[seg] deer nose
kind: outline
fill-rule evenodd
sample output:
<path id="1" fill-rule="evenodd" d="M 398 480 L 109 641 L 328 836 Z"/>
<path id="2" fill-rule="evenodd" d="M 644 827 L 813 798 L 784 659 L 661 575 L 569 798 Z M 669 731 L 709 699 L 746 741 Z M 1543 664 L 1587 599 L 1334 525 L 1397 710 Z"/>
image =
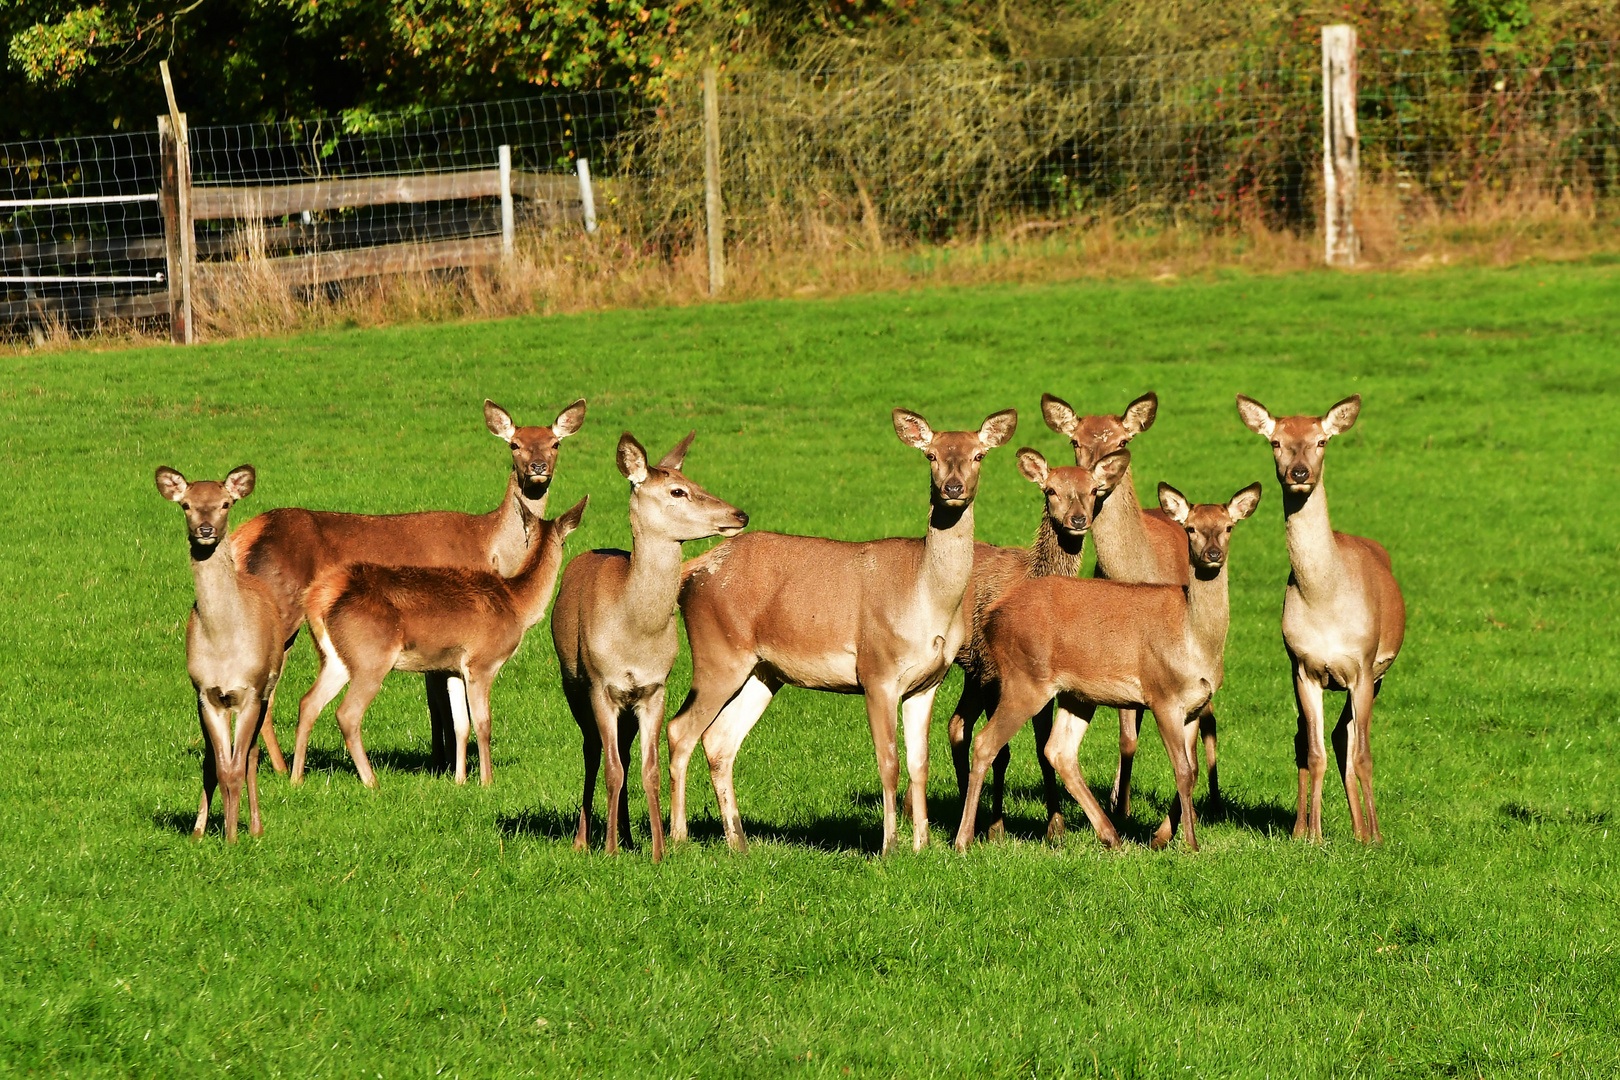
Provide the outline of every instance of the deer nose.
<path id="1" fill-rule="evenodd" d="M 1303 483 L 1309 480 L 1309 471 L 1304 465 L 1296 465 L 1291 468 L 1289 475 L 1291 479 L 1297 483 Z"/>
<path id="2" fill-rule="evenodd" d="M 1077 513 L 1070 516 L 1069 521 L 1071 528 L 1078 529 L 1082 529 L 1086 527 L 1087 523 L 1087 518 L 1085 514 L 1081 513 Z"/>
<path id="3" fill-rule="evenodd" d="M 198 527 L 196 531 L 197 536 L 201 538 L 206 538 L 214 536 L 215 530 L 213 526 L 204 524 Z"/>
<path id="4" fill-rule="evenodd" d="M 952 479 L 945 484 L 943 491 L 946 497 L 953 499 L 961 498 L 964 492 L 964 485 L 960 480 Z"/>
<path id="5" fill-rule="evenodd" d="M 746 512 L 739 510 L 735 510 L 734 516 L 740 526 L 746 527 L 749 521 L 749 516 Z"/>
<path id="6" fill-rule="evenodd" d="M 534 476 L 539 477 L 545 477 L 547 470 L 546 465 L 542 462 L 532 462 L 529 467 L 529 473 Z"/>

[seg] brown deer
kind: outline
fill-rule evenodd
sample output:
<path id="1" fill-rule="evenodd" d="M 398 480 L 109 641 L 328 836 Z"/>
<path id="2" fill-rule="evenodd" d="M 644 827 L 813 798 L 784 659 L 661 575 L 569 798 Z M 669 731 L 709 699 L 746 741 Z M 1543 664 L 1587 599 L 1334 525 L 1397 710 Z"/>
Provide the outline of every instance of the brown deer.
<path id="1" fill-rule="evenodd" d="M 357 563 L 321 569 L 307 591 L 305 609 L 321 661 L 316 680 L 301 702 L 292 774 L 293 783 L 301 782 L 309 734 L 321 710 L 347 683 L 351 686 L 337 710 L 337 719 L 363 784 L 374 789 L 378 784 L 363 746 L 361 728 L 364 714 L 390 670 L 452 672 L 466 683 L 471 724 L 478 739 L 481 784 L 492 784 L 490 693 L 493 680 L 521 643 L 527 630 L 544 617 L 562 564 L 564 539 L 578 527 L 589 500 L 588 496 L 557 518 L 533 523 L 537 536 L 514 575 L 457 567 L 413 567 Z M 458 727 L 455 750 L 455 781 L 466 782 L 466 727 Z"/>
<path id="2" fill-rule="evenodd" d="M 1115 485 L 1130 462 L 1128 452 L 1109 454 L 1090 467 L 1068 466 L 1052 468 L 1038 451 L 1025 447 L 1016 452 L 1020 473 L 1044 491 L 1044 512 L 1033 544 L 1027 550 L 975 542 L 972 587 L 974 604 L 971 636 L 958 652 L 955 661 L 964 671 L 963 691 L 947 727 L 961 797 L 966 797 L 973 727 L 981 715 L 994 711 L 996 682 L 985 655 L 983 629 L 989 612 L 1014 586 L 1030 578 L 1049 576 L 1074 577 L 1079 572 L 1085 535 L 1092 526 L 1100 496 Z M 1050 706 L 1042 708 L 1034 718 L 1037 758 L 1043 774 L 1049 819 L 1047 837 L 1055 841 L 1064 831 L 1056 774 L 1041 752 L 1053 724 Z M 1003 798 L 1005 772 L 1011 756 L 1004 746 L 993 763 L 992 822 L 987 833 L 993 838 L 1005 833 Z"/>
<path id="3" fill-rule="evenodd" d="M 203 753 L 203 793 L 194 829 L 197 838 L 204 834 L 216 785 L 222 787 L 226 841 L 236 842 L 244 779 L 249 797 L 250 835 L 263 835 L 257 793 L 258 731 L 262 718 L 268 714 L 284 656 L 275 601 L 267 584 L 238 569 L 233 539 L 228 538 L 227 517 L 232 505 L 252 492 L 257 474 L 251 465 L 242 465 L 230 472 L 224 482 L 188 482 L 176 469 L 158 467 L 154 481 L 163 497 L 180 504 L 186 519 L 196 599 L 186 627 L 187 668 L 197 696 L 198 716 L 205 743 Z"/>
<path id="4" fill-rule="evenodd" d="M 1383 679 L 1401 649 L 1405 630 L 1405 605 L 1387 550 L 1375 541 L 1332 530 L 1322 475 L 1327 440 L 1353 427 L 1361 407 L 1359 394 L 1336 403 L 1324 416 L 1273 417 L 1260 402 L 1238 394 L 1237 407 L 1244 424 L 1270 442 L 1283 494 L 1286 536 L 1291 567 L 1282 616 L 1282 630 L 1292 669 L 1298 713 L 1296 749 L 1299 782 L 1295 838 L 1322 839 L 1321 806 L 1326 759 L 1324 740 L 1324 690 L 1343 691 L 1348 695 L 1333 740 L 1356 837 L 1365 842 L 1381 842 L 1374 797 L 1370 735 L 1373 707 Z"/>
<path id="5" fill-rule="evenodd" d="M 504 499 L 494 511 L 481 515 L 445 511 L 384 515 L 365 515 L 290 508 L 273 509 L 250 520 L 238 529 L 234 538 L 245 568 L 272 586 L 288 650 L 305 616 L 303 598 L 311 582 L 323 570 L 361 562 L 398 566 L 459 567 L 511 575 L 517 571 L 537 538 L 562 440 L 581 429 L 587 406 L 581 398 L 563 410 L 550 426 L 516 427 L 508 411 L 488 399 L 483 406 L 488 431 L 509 444 L 513 463 Z M 433 769 L 447 769 L 454 739 L 464 740 L 468 721 L 465 686 L 454 672 L 429 671 L 426 678 L 431 720 Z M 263 734 L 274 768 L 287 771 L 269 715 L 265 717 Z"/>
<path id="6" fill-rule="evenodd" d="M 1008 409 L 988 417 L 977 432 L 936 432 L 916 413 L 896 408 L 892 417 L 899 439 L 925 453 L 930 467 L 930 514 L 926 537 L 853 542 L 758 532 L 727 541 L 688 563 L 682 574 L 681 604 L 693 657 L 693 688 L 669 728 L 671 767 L 671 840 L 686 839 L 685 780 L 689 757 L 702 738 L 729 844 L 738 851 L 747 848 L 733 783 L 733 763 L 743 740 L 783 684 L 864 696 L 883 792 L 883 853 L 890 851 L 897 830 L 896 799 L 898 780 L 896 709 L 900 709 L 905 729 L 914 850 L 927 843 L 927 735 L 933 697 L 970 630 L 974 502 L 984 454 L 1010 440 L 1016 428 L 1016 412 Z"/>
<path id="7" fill-rule="evenodd" d="M 676 615 L 682 563 L 681 543 L 717 535 L 734 536 L 747 525 L 749 515 L 703 490 L 680 471 L 695 433 L 690 433 L 653 466 L 642 446 L 628 431 L 621 436 L 617 451 L 618 468 L 631 484 L 629 512 L 633 550 L 596 550 L 574 557 L 563 574 L 551 624 L 565 695 L 583 736 L 584 786 L 576 849 L 585 849 L 599 764 L 605 756 L 607 777 L 607 853 L 616 853 L 619 837 L 630 843 L 625 761 L 638 730 L 642 747 L 642 777 L 648 808 L 653 860 L 662 859 L 664 839 L 659 797 L 658 743 L 662 732 L 667 679 L 678 650 Z"/>
<path id="8" fill-rule="evenodd" d="M 1104 579 L 1038 578 L 1021 583 L 990 613 L 985 630 L 987 652 L 1001 684 L 996 712 L 974 742 L 968 794 L 955 844 L 964 851 L 973 837 L 978 798 L 986 769 L 1002 747 L 1043 704 L 1055 698 L 1054 725 L 1044 751 L 1106 847 L 1117 847 L 1120 835 L 1091 792 L 1078 765 L 1078 746 L 1098 706 L 1147 708 L 1153 712 L 1175 774 L 1179 800 L 1153 840 L 1155 849 L 1169 844 L 1178 822 L 1185 821 L 1188 849 L 1197 851 L 1192 793 L 1198 771 L 1194 757 L 1198 714 L 1219 683 L 1229 611 L 1226 568 L 1231 527 L 1252 514 L 1260 499 L 1260 484 L 1249 485 L 1225 504 L 1190 505 L 1172 486 L 1159 484 L 1160 505 L 1184 530 L 1184 550 L 1191 569 L 1188 586 L 1121 583 Z"/>
<path id="9" fill-rule="evenodd" d="M 1093 530 L 1096 561 L 1094 576 L 1123 582 L 1185 585 L 1189 581 L 1182 529 L 1159 508 L 1143 509 L 1137 499 L 1133 477 L 1128 473 L 1116 488 L 1106 493 Z M 1078 464 L 1085 464 L 1129 444 L 1133 438 L 1153 425 L 1158 404 L 1157 395 L 1149 392 L 1132 401 L 1118 417 L 1106 414 L 1081 417 L 1064 401 L 1052 395 L 1042 395 L 1043 416 L 1050 428 L 1070 438 Z M 1140 731 L 1141 711 L 1126 709 L 1120 711 L 1120 758 L 1110 799 L 1110 813 L 1116 817 L 1129 814 L 1131 773 Z M 1209 805 L 1218 807 L 1221 797 L 1218 777 L 1216 719 L 1211 702 L 1200 714 L 1199 724 L 1209 776 Z"/>

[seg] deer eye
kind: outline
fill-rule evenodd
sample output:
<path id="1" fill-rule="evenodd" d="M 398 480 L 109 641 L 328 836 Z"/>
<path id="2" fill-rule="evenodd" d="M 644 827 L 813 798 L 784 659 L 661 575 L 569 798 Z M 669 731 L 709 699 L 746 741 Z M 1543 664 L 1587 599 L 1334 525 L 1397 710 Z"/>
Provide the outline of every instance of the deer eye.
<path id="1" fill-rule="evenodd" d="M 183 502 L 182 507 L 183 510 L 188 511 L 191 509 L 190 504 Z"/>
<path id="2" fill-rule="evenodd" d="M 973 460 L 976 462 L 981 461 L 985 455 L 981 451 L 980 453 L 976 453 Z"/>
<path id="3" fill-rule="evenodd" d="M 1280 441 L 1274 440 L 1270 443 L 1274 449 L 1280 449 Z"/>
<path id="4" fill-rule="evenodd" d="M 1318 440 L 1317 447 L 1325 447 L 1326 439 Z"/>
<path id="5" fill-rule="evenodd" d="M 1232 526 L 1228 525 L 1229 526 L 1225 527 L 1225 533 L 1230 533 L 1232 530 Z"/>
<path id="6" fill-rule="evenodd" d="M 555 450 L 560 448 L 560 441 L 555 441 L 551 444 L 551 448 Z"/>
<path id="7" fill-rule="evenodd" d="M 679 498 L 685 498 L 688 494 L 686 490 L 681 488 L 672 488 L 670 494 L 671 492 L 672 497 Z"/>
<path id="8" fill-rule="evenodd" d="M 516 451 L 520 449 L 519 443 L 515 441 L 509 442 L 510 449 Z"/>
<path id="9" fill-rule="evenodd" d="M 937 455 L 932 452 L 928 452 L 926 455 L 928 461 L 937 461 Z"/>

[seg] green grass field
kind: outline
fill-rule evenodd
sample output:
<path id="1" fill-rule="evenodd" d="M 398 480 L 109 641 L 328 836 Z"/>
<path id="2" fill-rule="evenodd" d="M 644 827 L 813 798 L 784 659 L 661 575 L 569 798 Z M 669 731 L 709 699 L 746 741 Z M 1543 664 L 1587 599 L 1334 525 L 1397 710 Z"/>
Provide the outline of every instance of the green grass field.
<path id="1" fill-rule="evenodd" d="M 1620 524 L 1620 269 L 1595 265 L 1399 276 L 1333 276 L 938 292 L 344 333 L 196 348 L 16 356 L 1 360 L 0 654 L 0 1074 L 418 1075 L 1613 1076 L 1620 1067 L 1620 818 L 1615 818 Z M 941 691 L 931 751 L 932 847 L 879 860 L 879 786 L 860 699 L 784 691 L 739 757 L 739 796 L 754 846 L 741 858 L 725 850 L 700 754 L 690 780 L 697 840 L 656 867 L 642 850 L 614 859 L 570 849 L 581 774 L 579 736 L 560 695 L 547 625 L 537 626 L 495 687 L 495 786 L 459 788 L 424 771 L 429 743 L 420 677 L 394 675 L 366 718 L 380 791 L 359 785 L 329 711 L 317 727 L 306 786 L 264 774 L 265 837 L 232 846 L 185 836 L 198 801 L 200 740 L 185 670 L 183 628 L 192 593 L 180 513 L 151 484 L 159 463 L 214 480 L 246 460 L 260 479 L 237 519 L 279 504 L 366 511 L 493 507 L 509 457 L 480 421 L 486 395 L 535 424 L 579 394 L 591 400 L 586 429 L 564 446 L 552 512 L 590 492 L 591 510 L 569 548 L 628 543 L 627 486 L 611 464 L 614 441 L 628 427 L 657 454 L 695 426 L 687 473 L 765 528 L 855 538 L 923 531 L 926 464 L 892 434 L 890 407 L 918 408 L 940 429 L 975 426 L 993 409 L 1020 409 L 1018 438 L 987 459 L 977 515 L 982 539 L 1023 544 L 1033 534 L 1040 499 L 1013 465 L 1016 445 L 1067 453 L 1038 415 L 1043 390 L 1090 411 L 1115 411 L 1147 388 L 1161 395 L 1159 423 L 1131 446 L 1144 501 L 1161 478 L 1206 502 L 1263 479 L 1266 498 L 1233 540 L 1233 621 L 1219 708 L 1227 813 L 1200 822 L 1201 854 L 1144 846 L 1174 790 L 1162 746 L 1145 729 L 1124 853 L 1103 853 L 1075 807 L 1062 847 L 1045 846 L 1028 729 L 1014 743 L 1012 838 L 956 855 L 946 844 L 959 812 L 942 724 L 960 678 Z M 1288 565 L 1270 452 L 1235 416 L 1238 390 L 1282 413 L 1320 410 L 1353 391 L 1366 399 L 1360 423 L 1328 451 L 1334 525 L 1387 544 L 1410 606 L 1409 633 L 1374 718 L 1383 847 L 1358 846 L 1330 773 L 1323 846 L 1293 842 L 1293 706 L 1277 622 Z M 285 746 L 314 666 L 306 636 L 293 654 L 279 708 Z M 1096 789 L 1110 782 L 1117 738 L 1109 711 L 1087 739 L 1083 762 Z"/>

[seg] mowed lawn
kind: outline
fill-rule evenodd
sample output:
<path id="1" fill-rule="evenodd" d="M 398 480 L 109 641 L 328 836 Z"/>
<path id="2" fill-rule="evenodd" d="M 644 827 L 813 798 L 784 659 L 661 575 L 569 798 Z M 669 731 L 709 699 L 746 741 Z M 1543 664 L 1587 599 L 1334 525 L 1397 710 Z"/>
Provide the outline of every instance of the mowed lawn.
<path id="1" fill-rule="evenodd" d="M 1594 265 L 1400 276 L 1333 275 L 937 292 L 328 334 L 194 348 L 12 356 L 0 361 L 0 709 L 0 1074 L 861 1076 L 1613 1076 L 1620 1067 L 1620 818 L 1616 818 L 1620 585 L 1620 268 Z M 1201 502 L 1264 481 L 1260 510 L 1234 534 L 1226 685 L 1216 699 L 1228 811 L 1200 821 L 1201 854 L 1145 847 L 1174 789 L 1162 746 L 1146 726 L 1124 852 L 1103 852 L 1075 806 L 1062 845 L 1046 846 L 1029 731 L 1015 741 L 1009 841 L 949 850 L 959 810 L 943 726 L 960 677 L 940 692 L 931 746 L 932 846 L 879 860 L 880 790 L 860 699 L 785 690 L 742 749 L 737 782 L 752 850 L 736 857 L 724 847 L 701 755 L 690 778 L 696 840 L 655 867 L 643 849 L 615 858 L 571 850 L 583 765 L 545 623 L 535 628 L 494 688 L 495 786 L 460 788 L 425 771 L 429 738 L 419 676 L 393 675 L 365 720 L 380 790 L 361 788 L 329 711 L 317 727 L 305 786 L 264 771 L 265 836 L 234 845 L 186 836 L 198 800 L 200 739 L 185 669 L 183 627 L 192 594 L 181 515 L 152 485 L 160 463 L 209 480 L 251 461 L 260 480 L 237 519 L 283 504 L 371 512 L 494 506 L 510 457 L 481 421 L 485 396 L 540 424 L 578 395 L 591 401 L 584 431 L 564 444 L 551 512 L 593 496 L 571 550 L 628 543 L 627 486 L 611 463 L 619 432 L 632 429 L 656 455 L 696 427 L 687 473 L 765 528 L 849 538 L 922 534 L 928 481 L 923 456 L 895 439 L 888 412 L 902 404 L 953 430 L 1016 406 L 1018 437 L 985 461 L 978 534 L 1007 545 L 1032 537 L 1041 499 L 1014 467 L 1017 445 L 1069 453 L 1040 420 L 1039 394 L 1054 391 L 1084 412 L 1115 411 L 1149 388 L 1162 399 L 1157 425 L 1131 445 L 1144 504 L 1162 478 Z M 1335 526 L 1387 544 L 1410 607 L 1406 648 L 1384 686 L 1372 732 L 1385 845 L 1359 846 L 1330 771 L 1323 846 L 1293 842 L 1295 717 L 1278 622 L 1288 565 L 1272 456 L 1234 412 L 1240 390 L 1285 415 L 1362 394 L 1361 422 L 1329 447 L 1326 476 Z M 315 664 L 305 636 L 286 674 L 278 717 L 285 747 Z M 1094 790 L 1111 782 L 1118 734 L 1105 710 L 1083 749 Z M 645 836 L 645 805 L 632 787 L 634 829 Z M 684 655 L 670 697 L 686 692 Z"/>

